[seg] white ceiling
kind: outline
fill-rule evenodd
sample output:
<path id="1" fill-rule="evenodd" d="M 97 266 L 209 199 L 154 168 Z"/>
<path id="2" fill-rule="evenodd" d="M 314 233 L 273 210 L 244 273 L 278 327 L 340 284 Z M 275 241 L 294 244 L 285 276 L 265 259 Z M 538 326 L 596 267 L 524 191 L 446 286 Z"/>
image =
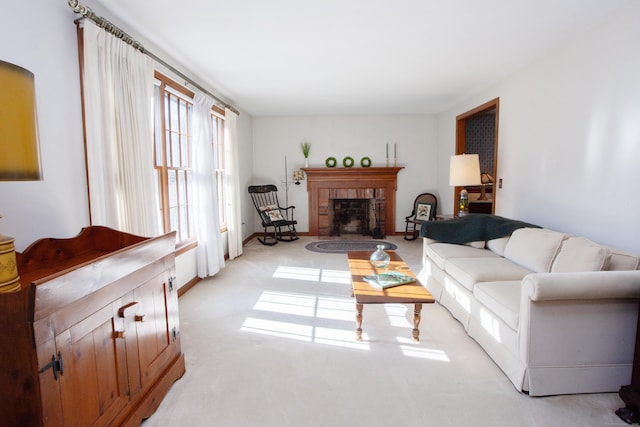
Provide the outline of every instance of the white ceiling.
<path id="1" fill-rule="evenodd" d="M 555 46 L 588 30 L 634 0 L 316 0 L 187 0 L 85 0 L 86 6 L 106 9 L 125 30 L 150 40 L 197 76 L 201 83 L 251 115 L 401 114 L 437 113 L 501 80 Z"/>

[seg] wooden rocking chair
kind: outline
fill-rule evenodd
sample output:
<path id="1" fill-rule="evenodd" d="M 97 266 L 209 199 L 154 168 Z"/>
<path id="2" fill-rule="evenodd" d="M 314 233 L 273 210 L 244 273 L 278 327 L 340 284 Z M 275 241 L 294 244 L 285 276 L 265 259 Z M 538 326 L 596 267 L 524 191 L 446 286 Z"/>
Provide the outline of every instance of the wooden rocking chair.
<path id="1" fill-rule="evenodd" d="M 406 224 L 404 238 L 406 240 L 415 240 L 419 234 L 419 228 L 423 222 L 432 220 L 436 217 L 437 204 L 437 200 L 436 196 L 430 193 L 422 193 L 416 197 L 411 214 L 405 218 Z"/>
<path id="2" fill-rule="evenodd" d="M 258 239 L 262 244 L 271 246 L 276 244 L 280 241 L 293 241 L 299 239 L 296 232 L 295 225 L 298 223 L 294 219 L 293 215 L 295 206 L 281 207 L 278 201 L 276 185 L 254 185 L 248 187 L 248 191 L 261 220 L 262 225 L 264 229 L 262 238 L 258 237 Z"/>

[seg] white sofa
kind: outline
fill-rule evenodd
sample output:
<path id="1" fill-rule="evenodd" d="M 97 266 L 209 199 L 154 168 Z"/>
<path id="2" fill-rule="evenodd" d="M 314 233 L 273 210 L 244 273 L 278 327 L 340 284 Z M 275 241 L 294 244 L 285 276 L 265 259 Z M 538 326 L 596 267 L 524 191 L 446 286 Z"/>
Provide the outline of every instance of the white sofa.
<path id="1" fill-rule="evenodd" d="M 447 243 L 429 238 L 423 225 L 423 269 L 418 276 L 440 304 L 447 308 L 451 313 L 503 371 L 517 389 L 533 396 L 580 393 L 617 392 L 621 386 L 631 383 L 631 378 L 640 294 L 640 256 L 597 244 L 587 239 L 541 228 L 518 228 L 509 236 L 460 244 Z"/>

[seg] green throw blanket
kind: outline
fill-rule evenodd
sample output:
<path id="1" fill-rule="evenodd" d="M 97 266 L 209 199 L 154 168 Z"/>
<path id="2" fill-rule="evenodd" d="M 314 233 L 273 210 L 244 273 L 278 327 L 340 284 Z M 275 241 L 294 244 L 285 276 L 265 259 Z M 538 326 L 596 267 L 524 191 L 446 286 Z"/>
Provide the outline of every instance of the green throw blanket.
<path id="1" fill-rule="evenodd" d="M 423 222 L 421 226 L 420 236 L 447 243 L 463 244 L 475 241 L 485 241 L 506 236 L 510 236 L 512 232 L 519 228 L 531 227 L 532 228 L 540 228 L 539 226 L 520 221 L 492 215 L 484 214 L 472 214 L 443 221 L 431 221 Z"/>

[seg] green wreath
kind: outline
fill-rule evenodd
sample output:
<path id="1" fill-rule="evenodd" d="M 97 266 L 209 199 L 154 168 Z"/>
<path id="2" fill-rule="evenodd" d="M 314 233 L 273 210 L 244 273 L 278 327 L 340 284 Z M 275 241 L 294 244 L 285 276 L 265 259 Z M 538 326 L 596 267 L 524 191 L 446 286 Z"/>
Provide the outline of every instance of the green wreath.
<path id="1" fill-rule="evenodd" d="M 368 157 L 363 157 L 360 161 L 361 168 L 362 167 L 370 167 L 371 165 L 371 159 Z"/>
<path id="2" fill-rule="evenodd" d="M 352 157 L 348 156 L 343 159 L 343 166 L 347 168 L 349 168 L 353 166 L 354 164 L 354 160 Z"/>
<path id="3" fill-rule="evenodd" d="M 336 158 L 334 157 L 328 157 L 325 162 L 325 164 L 327 167 L 332 168 L 336 166 L 337 162 Z"/>

